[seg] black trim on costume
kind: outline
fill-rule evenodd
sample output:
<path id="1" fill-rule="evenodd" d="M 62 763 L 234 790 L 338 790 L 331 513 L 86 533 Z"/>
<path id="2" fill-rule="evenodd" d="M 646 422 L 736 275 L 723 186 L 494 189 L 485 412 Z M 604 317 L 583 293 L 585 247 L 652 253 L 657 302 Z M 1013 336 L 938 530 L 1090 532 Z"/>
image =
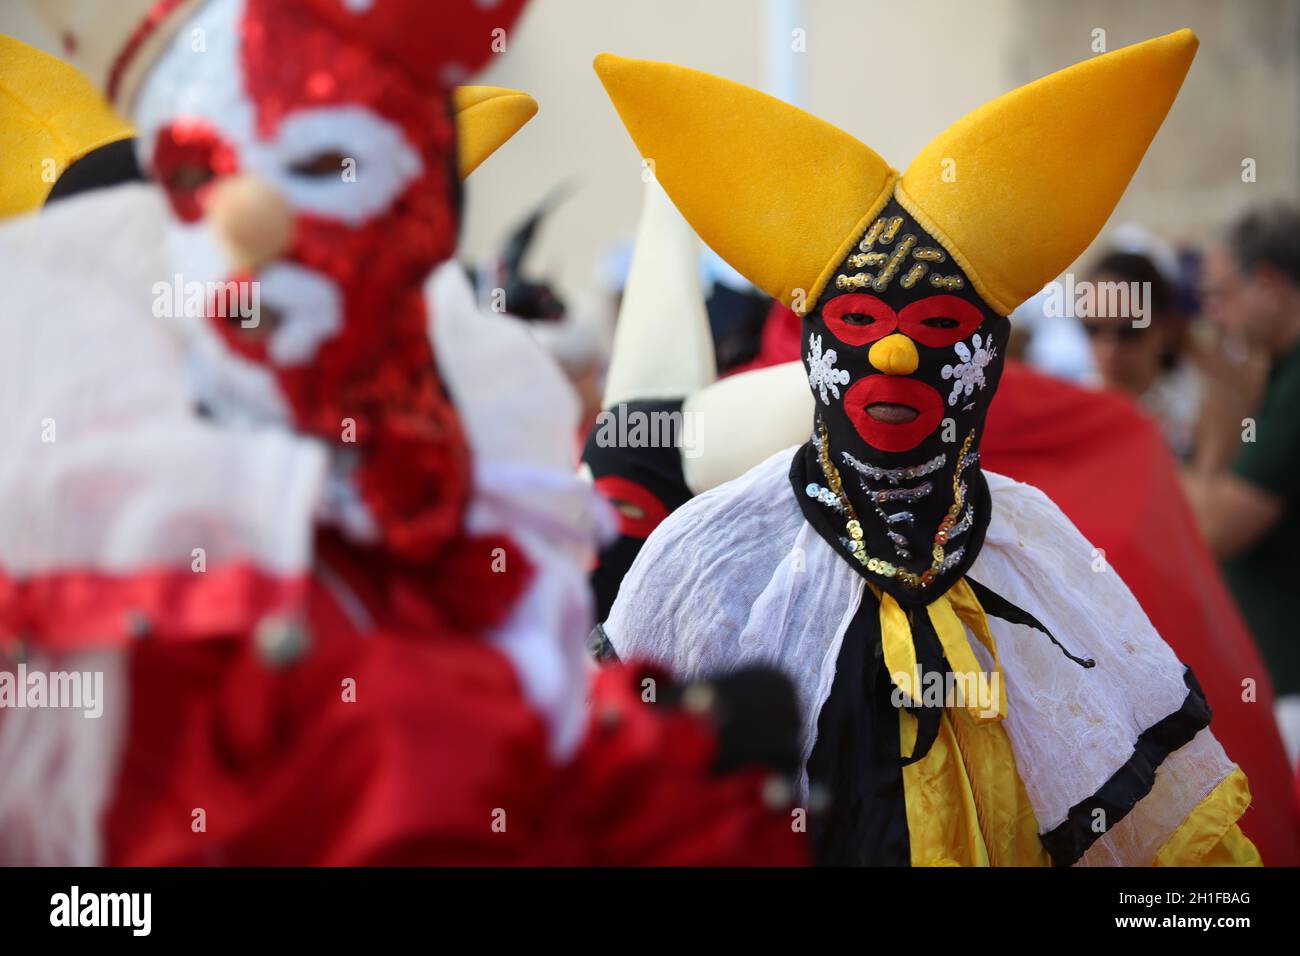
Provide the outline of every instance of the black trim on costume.
<path id="1" fill-rule="evenodd" d="M 915 611 L 907 611 L 914 649 L 921 674 L 940 673 L 946 676 L 951 670 L 932 622 L 926 609 L 922 608 Z M 903 766 L 917 762 L 927 756 L 937 738 L 944 706 L 919 706 L 905 708 L 919 721 L 912 753 L 900 759 Z"/>
<path id="2" fill-rule="evenodd" d="M 1211 722 L 1212 711 L 1191 669 L 1186 667 L 1183 675 L 1189 691 L 1181 707 L 1142 732 L 1136 741 L 1133 755 L 1102 786 L 1095 794 L 1071 808 L 1065 821 L 1047 833 L 1040 834 L 1040 838 L 1057 866 L 1070 866 L 1077 862 L 1102 834 L 1093 829 L 1094 812 L 1103 810 L 1107 830 L 1125 817 L 1138 802 L 1151 792 L 1159 766 L 1168 756 L 1188 743 Z"/>
<path id="3" fill-rule="evenodd" d="M 829 802 L 824 812 L 810 815 L 809 827 L 814 863 L 825 866 L 910 866 L 910 847 L 902 770 L 898 711 L 891 703 L 892 684 L 883 662 L 878 605 L 870 591 L 864 588 L 861 602 L 844 634 L 830 694 L 817 715 L 817 739 L 807 763 L 810 788 L 825 794 Z"/>

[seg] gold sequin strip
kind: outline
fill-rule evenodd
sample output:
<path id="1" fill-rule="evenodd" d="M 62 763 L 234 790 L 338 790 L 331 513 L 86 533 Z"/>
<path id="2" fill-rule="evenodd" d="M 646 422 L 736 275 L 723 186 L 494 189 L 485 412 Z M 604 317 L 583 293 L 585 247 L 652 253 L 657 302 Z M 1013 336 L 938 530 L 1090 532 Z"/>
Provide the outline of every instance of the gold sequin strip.
<path id="1" fill-rule="evenodd" d="M 960 480 L 974 436 L 974 430 L 968 433 L 957 458 L 952 481 L 953 501 L 934 536 L 930 567 L 919 575 L 885 560 L 869 556 L 866 551 L 863 528 L 851 503 L 843 491 L 841 477 L 830 456 L 829 442 L 824 423 L 818 418 L 820 440 L 817 444 L 820 464 L 826 484 L 839 502 L 841 513 L 846 516 L 845 529 L 850 542 L 849 549 L 855 560 L 869 571 L 882 577 L 899 580 L 908 588 L 923 589 L 931 585 L 938 576 L 956 564 L 965 549 L 958 548 L 950 555 L 945 551 L 965 502 L 965 486 Z"/>
<path id="2" fill-rule="evenodd" d="M 949 290 L 958 290 L 964 287 L 964 281 L 962 277 L 958 275 L 942 276 L 935 274 L 930 277 L 930 282 L 934 287 Z"/>
<path id="3" fill-rule="evenodd" d="M 848 261 L 849 265 L 856 268 L 860 268 L 884 264 L 889 258 L 886 254 L 877 252 L 871 253 L 861 253 L 851 256 Z"/>
<path id="4" fill-rule="evenodd" d="M 862 253 L 870 252 L 885 225 L 885 220 L 882 218 L 878 218 L 869 229 L 860 241 L 859 248 Z"/>
<path id="5" fill-rule="evenodd" d="M 887 220 L 883 217 L 876 219 L 859 243 L 859 252 L 849 257 L 847 266 L 856 269 L 881 266 L 879 273 L 858 272 L 852 275 L 839 275 L 834 284 L 841 291 L 869 288 L 877 292 L 885 291 L 904 265 L 909 253 L 917 262 L 905 271 L 900 283 L 903 288 L 911 289 L 924 278 L 928 270 L 926 263 L 938 263 L 946 261 L 946 255 L 940 248 L 925 246 L 916 248 L 917 236 L 905 233 L 891 254 L 873 250 L 877 242 L 883 245 L 892 245 L 904 222 L 902 216 L 893 216 Z M 959 289 L 963 284 L 959 276 L 944 277 L 932 276 L 931 281 L 936 288 Z"/>
<path id="6" fill-rule="evenodd" d="M 888 262 L 872 282 L 873 289 L 878 292 L 882 292 L 886 290 L 898 271 L 916 241 L 916 237 L 910 234 L 905 234 L 902 238 Z"/>

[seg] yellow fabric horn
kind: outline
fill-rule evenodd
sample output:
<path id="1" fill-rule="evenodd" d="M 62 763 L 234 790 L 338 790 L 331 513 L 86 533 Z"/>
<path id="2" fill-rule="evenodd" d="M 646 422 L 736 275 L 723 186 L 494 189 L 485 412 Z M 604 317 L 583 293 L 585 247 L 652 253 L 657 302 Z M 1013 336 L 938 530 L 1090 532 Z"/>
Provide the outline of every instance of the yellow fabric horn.
<path id="1" fill-rule="evenodd" d="M 813 302 L 878 208 L 886 201 L 897 175 L 875 152 L 846 133 L 798 109 L 740 84 L 688 68 L 603 54 L 595 59 L 595 69 L 634 141 L 674 203 L 704 241 L 751 282 L 797 312 Z"/>
<path id="2" fill-rule="evenodd" d="M 38 210 L 60 175 L 74 162 L 98 148 L 131 136 L 131 128 L 116 116 L 90 81 L 81 72 L 57 58 L 9 37 L 0 35 L 0 218 Z"/>
<path id="3" fill-rule="evenodd" d="M 759 287 L 800 313 L 811 308 L 843 259 L 891 194 L 945 246 L 990 306 L 1005 314 L 1042 288 L 1081 254 L 1109 217 L 1178 92 L 1198 45 L 1194 33 L 1183 30 L 1082 62 L 995 99 L 954 124 L 921 152 L 901 180 L 874 151 L 829 124 L 747 87 L 705 73 L 666 64 L 601 55 L 594 66 L 632 138 L 679 209 L 706 243 Z"/>
<path id="4" fill-rule="evenodd" d="M 454 91 L 453 98 L 457 126 L 459 175 L 463 181 L 537 113 L 538 105 L 532 96 L 522 92 L 504 88 L 484 86 L 460 86 Z"/>
<path id="5" fill-rule="evenodd" d="M 899 202 L 946 245 L 990 307 L 1006 314 L 1038 291 L 1074 261 L 1097 235 L 1124 191 L 1177 94 L 1199 44 L 1194 32 L 1186 29 L 1092 58 L 1019 88 L 980 107 L 952 125 L 917 156 L 904 175 L 898 189 Z"/>

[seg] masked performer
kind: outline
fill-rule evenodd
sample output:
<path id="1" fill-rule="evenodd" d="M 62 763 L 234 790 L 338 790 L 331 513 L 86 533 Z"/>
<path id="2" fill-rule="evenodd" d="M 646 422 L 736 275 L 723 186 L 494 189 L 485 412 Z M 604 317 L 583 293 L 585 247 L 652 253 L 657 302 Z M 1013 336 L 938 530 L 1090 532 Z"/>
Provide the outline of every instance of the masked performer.
<path id="1" fill-rule="evenodd" d="M 1032 484 L 1046 492 L 1127 584 L 1155 627 L 1198 676 L 1214 714 L 1215 734 L 1249 777 L 1254 799 L 1240 826 L 1271 866 L 1300 862 L 1300 810 L 1292 798 L 1293 778 L 1272 713 L 1272 693 L 1258 652 L 1195 526 L 1179 487 L 1175 464 L 1158 429 L 1136 406 L 1121 397 L 1049 378 L 1013 361 L 1006 362 L 980 445 L 984 463 L 998 472 Z M 619 513 L 620 537 L 600 551 L 594 578 L 599 620 L 605 620 L 621 583 L 649 533 L 674 510 L 701 492 L 738 476 L 781 449 L 799 443 L 819 401 L 808 391 L 807 370 L 799 359 L 799 316 L 774 301 L 760 356 L 744 370 L 715 382 L 710 373 L 684 378 L 683 370 L 712 359 L 707 320 L 699 297 L 696 262 L 698 240 L 654 182 L 648 188 L 631 274 L 619 315 L 604 416 L 589 435 L 583 459 L 596 485 Z M 636 419 L 620 434 L 614 427 L 638 413 L 650 424 L 641 434 L 662 435 L 652 415 L 680 428 L 682 439 L 675 448 L 660 442 L 634 441 Z M 593 648 L 599 658 L 616 657 L 601 627 L 593 635 Z M 1247 678 L 1254 680 L 1253 695 L 1243 693 Z"/>
<path id="2" fill-rule="evenodd" d="M 604 629 L 620 656 L 650 656 L 687 675 L 757 660 L 778 663 L 795 678 L 807 715 L 801 785 L 821 787 L 832 803 L 814 838 L 819 860 L 837 863 L 1007 865 L 1254 863 L 1259 857 L 1235 824 L 1250 800 L 1246 782 L 1207 728 L 1211 716 L 1195 680 L 1160 639 L 1127 589 L 1055 507 L 1037 490 L 980 470 L 979 452 L 985 417 L 1003 363 L 1010 311 L 1075 259 L 1102 227 L 1172 102 L 1195 52 L 1195 36 L 1186 30 L 1092 59 L 1003 96 L 962 119 L 928 146 L 901 177 L 865 145 L 813 117 L 745 87 L 685 68 L 603 56 L 596 68 L 642 155 L 653 160 L 659 181 L 698 234 L 752 282 L 803 315 L 804 362 L 816 409 L 810 441 L 681 506 L 651 535 L 625 581 Z"/>
<path id="3" fill-rule="evenodd" d="M 636 671 L 608 671 L 592 686 L 584 659 L 589 606 L 584 571 L 601 513 L 572 473 L 565 440 L 575 425 L 574 398 L 519 327 L 480 315 L 452 255 L 459 218 L 458 176 L 475 138 L 457 135 L 450 84 L 484 63 L 521 4 L 340 3 L 335 0 L 164 0 L 152 3 L 42 2 L 40 9 L 136 128 L 139 166 L 157 185 L 129 185 L 77 197 L 2 231 L 5 456 L 0 466 L 0 613 L 11 676 L 83 672 L 101 706 L 97 720 L 61 709 L 0 708 L 0 856 L 7 862 L 215 863 L 785 862 L 801 857 L 788 814 L 774 812 L 768 765 L 783 762 L 781 737 L 729 732 L 750 701 L 782 688 L 761 672 L 729 677 L 694 695 Z M 498 92 L 460 110 L 467 116 L 511 100 Z"/>
<path id="4" fill-rule="evenodd" d="M 1129 401 L 1044 376 L 1008 360 L 987 420 L 980 454 L 996 471 L 1043 489 L 1122 577 L 1156 628 L 1198 676 L 1214 712 L 1215 734 L 1249 777 L 1254 799 L 1240 826 L 1271 866 L 1286 866 L 1300 859 L 1300 834 L 1291 773 L 1272 714 L 1272 695 L 1261 659 L 1196 529 L 1179 489 L 1176 468 L 1158 428 Z M 681 220 L 654 184 L 643 214 L 632 273 L 647 280 L 628 284 L 620 313 L 609 379 L 620 386 L 605 418 L 590 432 L 583 462 L 619 516 L 620 537 L 600 551 L 594 578 L 599 620 L 603 620 L 646 537 L 667 515 L 700 492 L 737 477 L 776 452 L 799 442 L 815 410 L 798 341 L 799 317 L 775 301 L 759 358 L 737 374 L 694 387 L 682 380 L 683 354 L 710 355 L 706 320 L 696 289 L 696 236 L 687 228 L 650 230 L 649 223 Z M 659 404 L 634 397 L 687 395 L 668 406 L 680 411 L 683 440 L 677 447 L 611 442 L 600 427 Z M 597 658 L 617 657 L 600 626 L 592 636 Z M 642 270 L 642 250 L 650 242 L 658 270 Z M 1242 693 L 1245 678 L 1256 680 L 1254 697 Z M 649 347 L 666 337 L 674 343 L 667 351 Z"/>

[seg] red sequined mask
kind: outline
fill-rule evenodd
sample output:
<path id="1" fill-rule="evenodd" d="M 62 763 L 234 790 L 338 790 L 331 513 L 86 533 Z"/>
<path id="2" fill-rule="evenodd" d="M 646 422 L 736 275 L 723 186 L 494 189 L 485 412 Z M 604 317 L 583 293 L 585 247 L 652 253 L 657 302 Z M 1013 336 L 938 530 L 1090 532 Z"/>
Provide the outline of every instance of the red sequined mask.
<path id="1" fill-rule="evenodd" d="M 401 49 L 403 4 L 326 0 L 210 0 L 189 21 L 147 75 L 135 108 L 145 161 L 166 192 L 176 216 L 175 262 L 187 281 L 256 283 L 257 319 L 209 303 L 207 314 L 190 322 L 201 372 L 200 400 L 215 406 L 214 413 L 281 421 L 337 446 L 381 543 L 406 559 L 429 560 L 457 533 L 469 486 L 468 451 L 459 420 L 441 384 L 428 333 L 430 314 L 423 287 L 431 271 L 454 253 L 458 222 L 455 134 L 448 87 L 411 74 L 412 61 L 426 71 L 440 66 Z M 292 211 L 292 236 L 274 256 L 248 272 L 235 269 L 209 214 L 214 189 L 227 177 L 247 178 L 271 189 Z M 463 71 L 465 63 L 446 60 L 444 75 Z M 441 8 L 439 15 L 453 21 L 458 13 Z"/>

